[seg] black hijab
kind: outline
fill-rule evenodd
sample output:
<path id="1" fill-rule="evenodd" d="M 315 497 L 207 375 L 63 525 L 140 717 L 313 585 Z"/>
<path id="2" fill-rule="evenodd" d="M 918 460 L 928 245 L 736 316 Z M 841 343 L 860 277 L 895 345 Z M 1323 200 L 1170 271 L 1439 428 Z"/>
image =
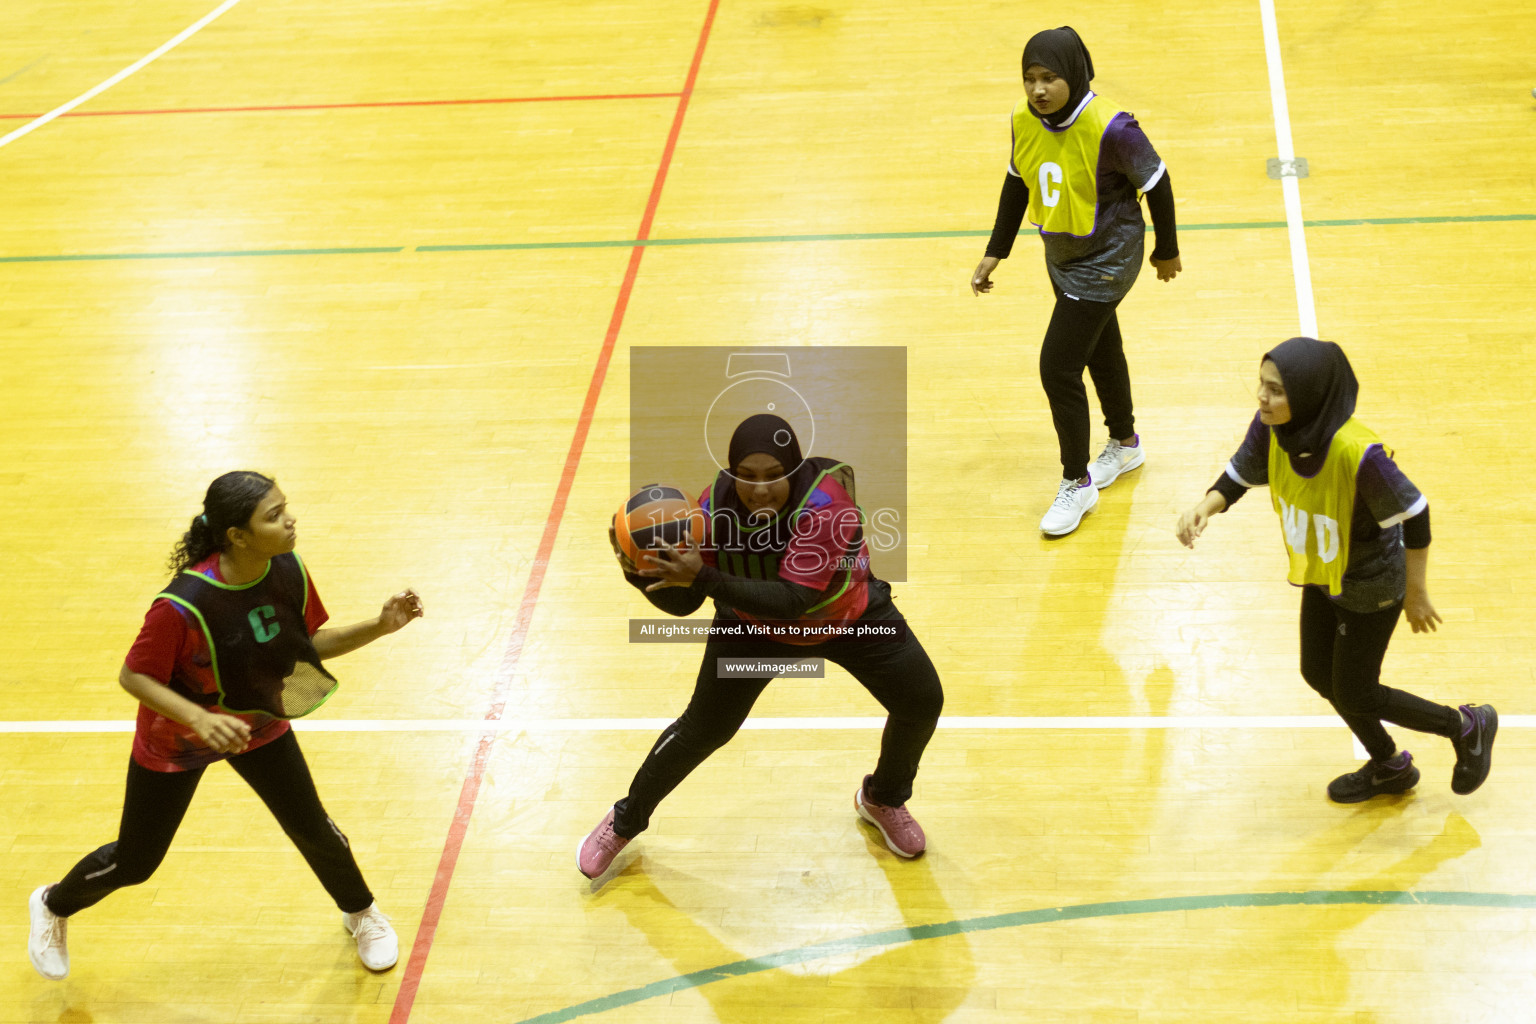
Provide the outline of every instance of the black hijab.
<path id="1" fill-rule="evenodd" d="M 784 469 L 790 484 L 789 496 L 770 527 L 772 540 L 768 547 L 781 552 L 787 545 L 792 532 L 792 517 L 788 515 L 798 507 L 818 476 L 812 461 L 804 458 L 794 429 L 786 420 L 771 414 L 758 414 L 745 419 L 733 433 L 728 450 L 729 471 L 719 474 L 713 493 L 714 511 L 734 514 L 740 526 L 751 527 L 750 513 L 735 491 L 736 471 L 744 459 L 755 453 L 765 453 L 776 459 Z M 727 547 L 735 546 L 724 535 L 718 539 Z"/>
<path id="2" fill-rule="evenodd" d="M 1058 126 L 1072 115 L 1089 91 L 1089 84 L 1094 76 L 1093 64 L 1088 49 L 1074 29 L 1067 25 L 1056 29 L 1041 31 L 1030 38 L 1023 51 L 1021 71 L 1027 71 L 1030 66 L 1037 64 L 1047 68 L 1068 82 L 1071 92 L 1066 105 L 1053 114 L 1043 116 L 1042 120 L 1053 126 Z"/>
<path id="3" fill-rule="evenodd" d="M 780 417 L 767 413 L 750 416 L 735 429 L 729 445 L 728 460 L 730 469 L 733 474 L 745 458 L 754 453 L 765 453 L 776 459 L 784 469 L 786 474 L 793 477 L 804 461 L 797 438 L 790 424 Z"/>
<path id="4" fill-rule="evenodd" d="M 1276 364 L 1290 406 L 1291 418 L 1287 423 L 1271 427 L 1277 441 L 1290 457 L 1294 468 L 1298 455 L 1311 455 L 1315 460 L 1325 456 L 1334 434 L 1354 413 L 1358 392 L 1358 383 L 1346 355 L 1337 344 L 1304 337 L 1294 337 L 1275 347 L 1262 358 Z"/>

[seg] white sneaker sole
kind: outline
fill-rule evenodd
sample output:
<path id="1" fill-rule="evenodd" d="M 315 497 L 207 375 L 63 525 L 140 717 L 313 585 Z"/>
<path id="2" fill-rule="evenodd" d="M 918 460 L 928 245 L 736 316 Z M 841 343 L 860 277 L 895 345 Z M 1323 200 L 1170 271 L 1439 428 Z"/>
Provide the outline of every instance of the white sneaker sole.
<path id="1" fill-rule="evenodd" d="M 587 838 L 583 838 L 578 844 L 575 853 L 576 864 L 578 871 L 583 877 L 596 882 L 607 875 L 618 861 L 623 852 L 622 850 L 614 858 L 604 870 L 595 876 L 587 875 L 581 864 L 581 853 Z"/>
<path id="2" fill-rule="evenodd" d="M 1121 467 L 1114 475 L 1109 477 L 1102 482 L 1095 481 L 1095 488 L 1101 490 L 1111 485 L 1122 475 L 1143 465 L 1145 458 L 1145 451 L 1138 447 L 1136 454 L 1130 462 Z"/>
<path id="3" fill-rule="evenodd" d="M 28 952 L 30 961 L 35 970 L 45 979 L 53 981 L 63 980 L 69 973 L 69 964 L 66 958 L 62 973 L 56 974 L 49 973 L 40 962 L 30 943 L 30 926 L 29 929 L 29 945 Z M 29 920 L 37 912 L 34 903 L 41 903 L 42 895 L 46 890 L 47 886 L 41 886 L 29 896 Z"/>
<path id="4" fill-rule="evenodd" d="M 880 834 L 887 848 L 896 855 L 905 859 L 914 859 L 918 854 L 904 852 L 892 842 L 889 835 L 877 819 L 865 810 L 862 798 L 862 786 L 856 793 L 856 809 L 860 818 L 875 827 Z"/>
<path id="5" fill-rule="evenodd" d="M 389 971 L 397 965 L 398 961 L 398 952 L 396 957 L 387 963 L 377 965 L 368 963 L 359 956 L 359 961 L 368 971 L 376 973 L 383 973 Z"/>
<path id="6" fill-rule="evenodd" d="M 1047 529 L 1043 521 L 1040 526 L 1041 532 L 1047 536 L 1065 536 L 1075 531 L 1079 526 L 1084 516 L 1093 511 L 1099 502 L 1097 488 L 1090 488 L 1092 500 L 1087 506 L 1082 509 L 1076 518 L 1063 528 Z"/>
<path id="7" fill-rule="evenodd" d="M 583 877 L 594 881 L 602 876 L 602 872 L 597 876 L 587 875 L 581 864 L 581 854 L 587 837 L 583 837 L 578 843 L 575 853 L 575 862 L 579 872 Z M 609 867 L 613 866 L 610 863 Z"/>
<path id="8" fill-rule="evenodd" d="M 359 960 L 367 970 L 378 973 L 388 971 L 397 965 L 399 957 L 398 948 L 398 937 L 395 957 L 386 963 L 372 964 L 362 958 L 361 951 L 358 951 Z M 357 934 L 348 926 L 344 916 L 342 922 L 344 931 L 355 940 Z"/>

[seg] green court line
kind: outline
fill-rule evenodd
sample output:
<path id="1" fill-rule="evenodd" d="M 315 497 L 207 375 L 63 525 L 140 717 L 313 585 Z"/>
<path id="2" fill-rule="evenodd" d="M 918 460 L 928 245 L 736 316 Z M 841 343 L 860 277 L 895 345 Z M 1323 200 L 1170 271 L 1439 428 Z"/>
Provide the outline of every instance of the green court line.
<path id="1" fill-rule="evenodd" d="M 704 969 L 530 1017 L 517 1024 L 559 1024 L 691 988 L 858 951 L 956 935 L 1066 921 L 1210 909 L 1297 906 L 1400 905 L 1536 909 L 1536 895 L 1442 891 L 1342 890 L 1293 891 L 1172 897 L 1096 903 L 1022 911 L 891 930 L 814 944 Z"/>
<path id="2" fill-rule="evenodd" d="M 953 231 L 847 233 L 822 234 L 659 238 L 650 239 L 643 243 L 646 247 L 827 241 L 863 241 L 971 237 L 988 237 L 991 231 L 957 230 Z M 415 247 L 417 252 L 491 251 L 557 248 L 593 248 L 616 247 L 631 248 L 642 243 L 635 240 L 607 240 L 583 242 L 484 244 L 478 245 L 432 245 Z"/>
<path id="3" fill-rule="evenodd" d="M 1506 214 L 1500 215 L 1428 216 L 1378 218 L 1348 218 L 1304 221 L 1305 226 L 1333 227 L 1338 226 L 1471 223 L 1525 221 L 1536 221 L 1536 214 Z"/>
<path id="4" fill-rule="evenodd" d="M 990 230 L 923 231 L 657 238 L 643 242 L 633 239 L 375 247 L 352 247 L 165 252 L 0 256 L 0 263 L 35 263 L 81 261 L 222 258 L 265 256 L 294 256 L 384 254 L 408 252 L 433 253 L 616 248 L 794 243 L 840 241 L 871 241 L 990 237 Z M 1536 222 L 1536 214 L 1321 219 L 1304 221 L 1306 227 L 1348 227 L 1511 222 Z M 1282 229 L 1288 225 L 1283 221 L 1197 223 L 1179 225 L 1180 231 Z"/>
<path id="5" fill-rule="evenodd" d="M 978 237 L 990 237 L 990 230 L 951 230 L 940 231 L 887 232 L 666 238 L 648 239 L 644 246 L 708 245 L 836 241 L 867 241 Z M 1362 218 L 1305 221 L 1306 226 L 1313 227 L 1536 221 L 1536 214 L 1506 214 L 1432 217 Z M 634 240 L 603 240 L 603 241 L 447 245 L 425 245 L 415 247 L 417 252 L 448 252 L 530 250 L 560 248 L 631 248 L 642 243 Z M 1225 222 L 1179 225 L 1179 230 L 1228 230 L 1283 229 L 1288 225 L 1283 221 Z"/>
<path id="6" fill-rule="evenodd" d="M 216 258 L 271 256 L 345 255 L 362 254 L 395 253 L 406 251 L 405 246 L 386 247 L 350 247 L 295 249 L 224 250 L 206 251 L 91 254 L 69 254 L 22 256 L 0 256 L 0 263 L 61 262 L 74 261 L 136 260 Z"/>

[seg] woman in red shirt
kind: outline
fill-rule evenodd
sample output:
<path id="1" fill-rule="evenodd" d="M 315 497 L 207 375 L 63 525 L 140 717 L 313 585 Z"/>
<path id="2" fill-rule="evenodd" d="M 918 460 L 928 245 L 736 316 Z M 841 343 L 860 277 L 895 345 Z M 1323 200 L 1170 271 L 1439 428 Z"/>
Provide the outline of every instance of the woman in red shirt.
<path id="1" fill-rule="evenodd" d="M 398 959 L 398 942 L 386 916 L 377 908 L 344 835 L 325 812 L 288 719 L 309 713 L 333 692 L 336 684 L 320 663 L 393 632 L 424 613 L 420 599 L 409 590 L 393 595 L 375 618 L 346 627 L 321 629 L 329 617 L 296 553 L 296 522 L 274 480 L 255 472 L 232 472 L 215 479 L 206 493 L 203 513 L 195 518 L 170 559 L 175 579 L 152 604 L 120 673 L 120 685 L 140 702 L 119 837 L 83 858 L 60 882 L 39 887 L 31 896 L 29 955 L 38 972 L 55 981 L 68 975 L 67 919 L 119 888 L 147 881 L 164 858 L 207 765 L 226 759 L 270 809 L 338 905 L 365 967 L 386 970 Z"/>

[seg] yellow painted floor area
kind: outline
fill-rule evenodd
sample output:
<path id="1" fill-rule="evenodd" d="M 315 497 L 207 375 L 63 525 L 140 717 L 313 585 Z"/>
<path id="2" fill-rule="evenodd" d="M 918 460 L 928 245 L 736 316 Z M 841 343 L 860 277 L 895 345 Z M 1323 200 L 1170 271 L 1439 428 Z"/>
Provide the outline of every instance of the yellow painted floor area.
<path id="1" fill-rule="evenodd" d="M 1449 793 L 1450 745 L 1394 729 L 1425 773 L 1411 795 L 1332 806 L 1323 787 L 1358 762 L 1345 728 L 1282 720 L 1328 713 L 1296 673 L 1296 608 L 1267 495 L 1250 496 L 1186 551 L 1172 525 L 1219 473 L 1247 427 L 1259 355 L 1298 329 L 1282 187 L 1264 171 L 1277 149 L 1258 0 L 1215 0 L 1180 10 L 1119 0 L 1048 14 L 1003 3 L 696 0 L 406 4 L 245 0 L 79 108 L 0 145 L 0 961 L 0 1023 L 615 1022 L 1522 1022 L 1536 999 L 1536 887 L 1529 799 L 1536 777 L 1531 633 L 1536 485 L 1525 465 L 1536 349 L 1536 98 L 1528 4 L 1276 5 L 1320 335 L 1344 345 L 1361 380 L 1360 417 L 1386 439 L 1434 509 L 1429 592 L 1446 621 L 1437 634 L 1396 636 L 1383 679 L 1443 703 L 1494 702 L 1505 719 L 1490 782 L 1470 798 Z M 954 724 L 935 734 L 910 804 L 931 842 L 923 859 L 899 862 L 853 814 L 852 791 L 874 762 L 879 732 L 866 722 L 879 707 L 842 672 L 770 686 L 746 729 L 671 796 L 604 885 L 580 877 L 572 855 L 690 694 L 699 648 L 627 643 L 628 619 L 653 614 L 615 571 L 604 528 L 628 489 L 629 356 L 650 345 L 906 348 L 908 573 L 895 598 L 940 670 Z M 360 620 L 407 584 L 424 596 L 427 618 L 334 664 L 341 690 L 299 733 L 320 790 L 402 940 L 394 971 L 367 973 L 319 884 L 254 796 L 225 766 L 211 769 L 162 869 L 70 920 L 71 977 L 47 983 L 26 960 L 27 895 L 115 834 L 135 708 L 115 680 L 172 548 L 213 476 L 240 467 L 275 474 L 300 518 L 301 550 L 336 624 Z M 1185 273 L 1164 285 L 1148 270 L 1120 309 L 1148 463 L 1110 488 L 1076 535 L 1046 543 L 1035 528 L 1059 477 L 1055 441 L 1035 362 L 1052 301 L 1036 238 L 1023 235 L 981 299 L 967 285 L 996 212 L 1024 41 L 1067 19 L 1089 43 L 1100 93 L 1135 113 L 1171 170 Z M 217 0 L 10 0 L 0 20 L 0 140 L 128 67 L 212 11 Z M 501 702 L 507 720 L 485 747 L 474 724 Z"/>

